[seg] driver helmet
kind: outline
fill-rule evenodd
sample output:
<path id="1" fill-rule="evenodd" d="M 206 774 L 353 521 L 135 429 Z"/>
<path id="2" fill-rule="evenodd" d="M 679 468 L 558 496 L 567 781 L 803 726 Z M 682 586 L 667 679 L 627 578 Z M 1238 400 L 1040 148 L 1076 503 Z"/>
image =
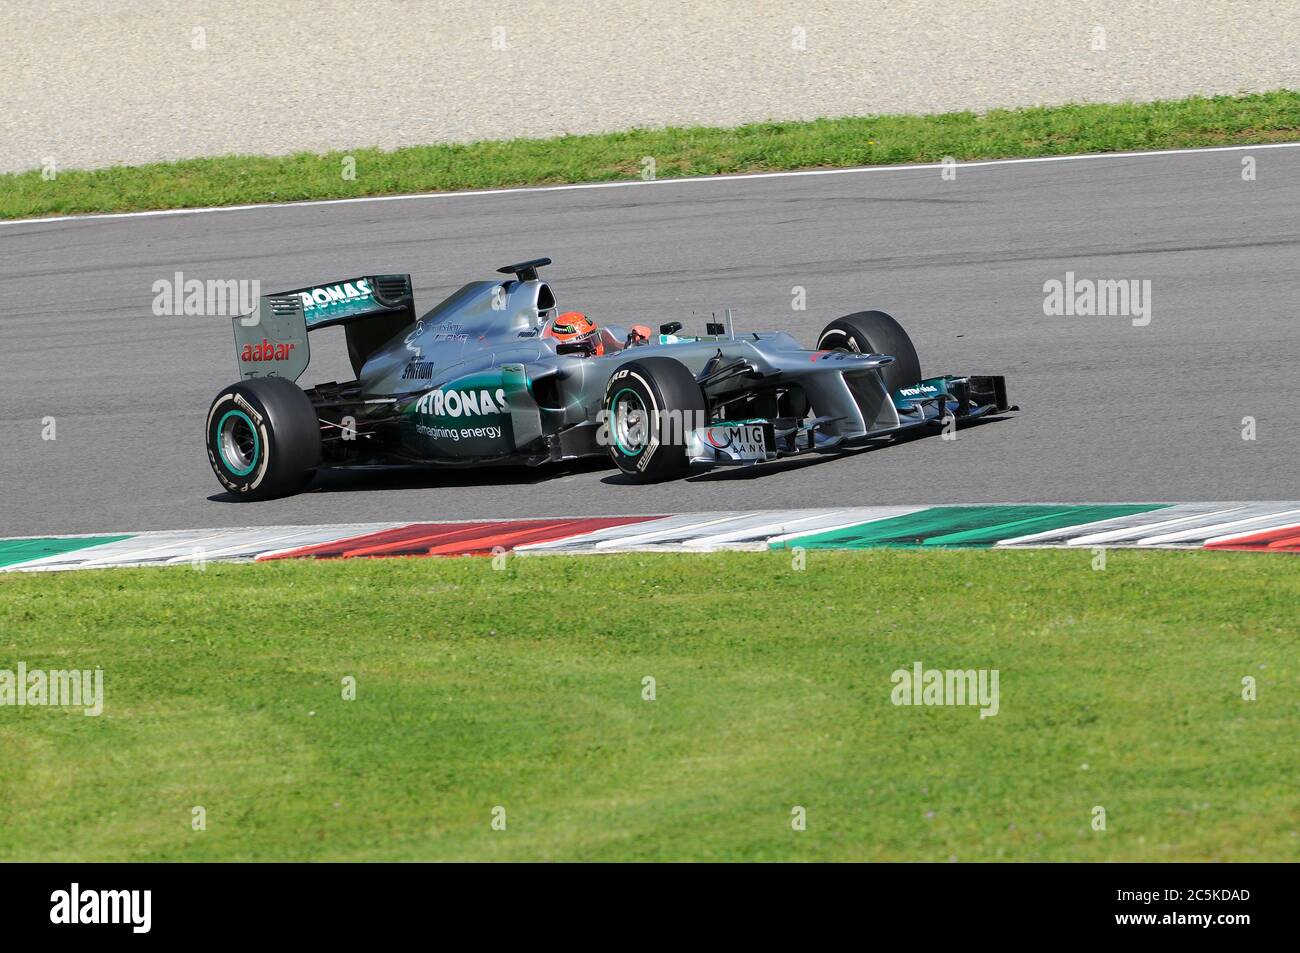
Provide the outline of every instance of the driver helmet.
<path id="1" fill-rule="evenodd" d="M 549 322 L 542 333 L 541 337 L 554 339 L 561 344 L 572 344 L 585 345 L 587 350 L 593 355 L 600 356 L 604 354 L 604 343 L 599 333 L 597 324 L 581 312 L 569 311 L 560 314 Z"/>

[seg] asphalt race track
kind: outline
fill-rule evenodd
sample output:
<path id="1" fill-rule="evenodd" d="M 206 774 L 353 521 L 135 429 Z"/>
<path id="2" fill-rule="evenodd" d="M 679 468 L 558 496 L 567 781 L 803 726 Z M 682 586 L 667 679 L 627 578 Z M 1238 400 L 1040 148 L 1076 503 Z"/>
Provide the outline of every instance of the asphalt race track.
<path id="1" fill-rule="evenodd" d="M 1300 149 L 1278 148 L 963 167 L 952 182 L 932 168 L 288 207 L 199 214 L 0 224 L 0 535 L 359 521 L 424 520 L 951 502 L 1282 500 L 1300 496 L 1300 433 L 1293 419 L 1300 390 L 1300 190 Z M 1004 372 L 1024 414 L 961 431 L 958 440 L 922 439 L 842 457 L 721 471 L 666 485 L 634 486 L 600 464 L 573 469 L 325 475 L 307 495 L 242 505 L 222 494 L 205 457 L 202 428 L 209 401 L 235 374 L 229 318 L 154 316 L 152 283 L 162 278 L 261 279 L 264 292 L 376 272 L 411 272 L 421 312 L 469 279 L 490 276 L 497 265 L 542 255 L 556 259 L 546 274 L 564 307 L 619 325 L 680 320 L 697 330 L 711 311 L 734 307 L 739 329 L 787 329 L 810 345 L 827 320 L 866 307 L 890 311 L 911 331 L 926 373 Z M 1146 327 L 1125 316 L 1045 316 L 1044 282 L 1076 278 L 1150 280 L 1152 308 Z M 313 363 L 303 383 L 349 377 L 338 330 L 313 335 Z M 1257 180 L 1242 180 L 1244 155 L 1255 156 Z M 792 310 L 794 287 L 806 288 L 807 311 Z M 1256 440 L 1241 438 L 1246 416 L 1256 418 Z M 56 440 L 41 439 L 46 417 L 54 417 Z"/>

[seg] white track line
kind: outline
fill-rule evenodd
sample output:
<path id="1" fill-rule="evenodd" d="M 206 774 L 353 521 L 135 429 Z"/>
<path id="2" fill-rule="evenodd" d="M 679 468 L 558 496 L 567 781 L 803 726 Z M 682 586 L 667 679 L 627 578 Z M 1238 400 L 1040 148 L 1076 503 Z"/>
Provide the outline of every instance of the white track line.
<path id="1" fill-rule="evenodd" d="M 705 519 L 672 528 L 640 533 L 634 533 L 596 542 L 593 548 L 600 550 L 638 546 L 653 541 L 658 537 L 668 536 L 673 537 L 693 529 L 698 529 L 747 518 L 751 514 L 743 513 L 737 514 L 733 513 L 709 519 Z M 641 524 L 630 524 L 630 527 Z"/>
<path id="2" fill-rule="evenodd" d="M 1294 521 L 1294 517 L 1300 513 L 1300 509 L 1296 509 L 1220 523 L 1169 534 L 1164 534 L 1142 538 L 1137 541 L 1138 546 L 1147 546 L 1189 542 L 1200 542 L 1226 535 L 1235 536 L 1247 534 L 1245 527 L 1251 524 L 1263 524 L 1255 527 L 1249 532 L 1261 532 L 1274 527 L 1283 527 Z M 1242 528 L 1238 532 L 1226 534 L 1222 531 L 1238 528 Z"/>
<path id="3" fill-rule="evenodd" d="M 124 553 L 87 560 L 80 565 L 84 568 L 98 568 L 111 566 L 120 563 L 138 563 L 162 561 L 158 558 L 169 551 L 190 549 L 209 541 L 227 538 L 228 530 L 209 535 L 199 536 L 183 536 L 163 542 L 159 541 L 154 545 L 130 550 Z"/>
<path id="4" fill-rule="evenodd" d="M 145 534 L 122 534 L 128 538 L 35 558 L 8 568 L 43 568 L 47 567 L 62 568 L 66 566 L 78 567 L 94 563 L 101 559 L 113 559 L 127 553 L 138 552 L 152 541 L 155 547 L 164 540 L 174 543 L 179 540 L 188 539 L 202 531 L 161 531 Z M 87 534 L 91 536 L 120 534 Z"/>
<path id="5" fill-rule="evenodd" d="M 1247 508 L 1243 505 L 1235 507 L 1207 512 L 1198 513 L 1173 519 L 1157 520 L 1106 532 L 1098 532 L 1070 539 L 1066 545 L 1071 546 L 1085 546 L 1098 545 L 1127 538 L 1141 538 L 1152 535 L 1162 530 L 1199 521 L 1207 525 L 1213 525 L 1215 520 L 1239 512 Z M 1163 512 L 1158 510 L 1149 514 L 1153 516 Z"/>
<path id="6" fill-rule="evenodd" d="M 230 544 L 211 550 L 204 549 L 200 554 L 182 554 L 166 559 L 168 565 L 185 562 L 189 562 L 198 558 L 205 561 L 221 559 L 230 554 L 236 554 L 257 547 L 267 547 L 271 544 L 293 539 L 312 538 L 315 528 L 308 527 L 294 532 L 267 536 L 256 540 L 247 540 Z M 256 549 L 253 555 L 266 549 Z"/>
<path id="7" fill-rule="evenodd" d="M 736 514 L 732 513 L 720 514 L 715 511 L 710 512 L 656 516 L 652 519 L 611 526 L 570 537 L 538 543 L 530 543 L 514 547 L 511 552 L 520 554 L 536 552 L 566 552 L 572 549 L 585 549 L 593 547 L 597 542 L 620 538 L 637 528 L 647 530 L 651 527 L 658 527 L 662 529 L 691 525 L 707 517 Z"/>
<path id="8" fill-rule="evenodd" d="M 761 173 L 743 173 L 709 176 L 603 182 L 443 192 L 435 192 L 254 204 L 114 213 L 103 213 L 0 220 L 0 226 L 188 215 L 216 212 L 234 212 L 273 208 L 296 208 L 381 202 L 483 197 L 520 194 L 636 187 L 644 187 L 804 177 L 933 170 L 948 168 L 942 163 L 925 163 Z M 1108 159 L 1120 159 L 1295 148 L 1300 147 L 1300 141 L 1249 145 L 1035 157 L 956 162 L 955 167 L 965 169 L 1011 165 Z"/>
<path id="9" fill-rule="evenodd" d="M 810 515 L 793 517 L 782 514 L 774 514 L 775 518 L 759 525 L 690 539 L 682 544 L 688 547 L 706 547 L 739 541 L 766 544 L 769 538 L 783 531 L 794 532 L 793 527 L 812 522 L 834 519 L 834 512 L 823 512 Z M 806 533 L 812 531 L 806 528 L 799 531 Z"/>
<path id="10" fill-rule="evenodd" d="M 1265 529 L 1259 528 L 1215 537 L 1205 540 L 1204 545 L 1224 543 L 1255 535 L 1262 532 L 1293 530 L 1300 536 L 1300 523 L 1291 523 Z"/>
<path id="11" fill-rule="evenodd" d="M 1036 543 L 1042 540 L 1051 540 L 1060 537 L 1068 538 L 1067 534 L 1092 527 L 1098 527 L 1113 523 L 1119 520 L 1129 520 L 1136 514 L 1126 514 L 1120 516 L 1107 518 L 1102 520 L 1093 520 L 1052 530 L 1040 531 L 1020 536 L 1003 539 L 997 542 L 996 546 L 1007 546 L 1028 545 Z"/>

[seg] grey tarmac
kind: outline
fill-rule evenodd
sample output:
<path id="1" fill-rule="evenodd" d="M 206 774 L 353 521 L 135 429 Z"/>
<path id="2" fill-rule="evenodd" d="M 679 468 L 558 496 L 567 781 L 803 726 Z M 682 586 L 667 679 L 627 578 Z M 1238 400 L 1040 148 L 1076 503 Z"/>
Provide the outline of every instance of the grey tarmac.
<path id="1" fill-rule="evenodd" d="M 3 535 L 291 524 L 933 503 L 1278 500 L 1300 497 L 1300 434 L 1293 419 L 1300 388 L 1300 319 L 1295 308 L 1300 269 L 1300 148 L 960 167 L 952 182 L 932 168 L 450 197 L 0 226 L 0 476 Z M 926 373 L 1003 373 L 1023 414 L 966 429 L 951 443 L 934 437 L 833 457 L 711 473 L 670 484 L 637 487 L 601 464 L 557 469 L 325 474 L 306 495 L 243 505 L 220 493 L 203 448 L 203 422 L 212 395 L 235 375 L 229 318 L 154 316 L 152 283 L 162 278 L 259 279 L 265 292 L 378 271 L 412 273 L 419 309 L 503 264 L 542 255 L 556 260 L 547 272 L 562 306 L 616 324 L 682 322 L 698 329 L 712 312 L 734 307 L 739 328 L 786 329 L 811 346 L 824 323 L 847 312 L 877 307 L 895 315 L 913 335 Z M 1047 316 L 1044 285 L 1083 278 L 1151 281 L 1151 323 L 1141 327 L 1125 316 Z M 313 335 L 313 361 L 304 383 L 349 376 L 338 329 Z M 1241 176 L 1245 156 L 1256 161 L 1254 182 Z M 55 440 L 42 440 L 46 417 L 54 420 Z M 1256 440 L 1241 436 L 1253 417 Z M 807 310 L 792 307 L 802 287 Z"/>

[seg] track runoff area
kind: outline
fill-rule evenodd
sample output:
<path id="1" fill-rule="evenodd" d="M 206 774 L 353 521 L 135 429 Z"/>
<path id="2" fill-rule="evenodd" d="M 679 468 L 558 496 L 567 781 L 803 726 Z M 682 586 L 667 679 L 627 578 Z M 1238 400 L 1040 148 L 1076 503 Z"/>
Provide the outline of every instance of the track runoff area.
<path id="1" fill-rule="evenodd" d="M 40 571 L 305 558 L 563 554 L 593 554 L 634 551 L 707 552 L 721 550 L 910 548 L 1162 548 L 1300 554 L 1300 501 L 1277 502 L 1034 504 L 907 506 L 656 515 L 461 521 L 389 522 L 0 538 L 0 571 Z"/>

